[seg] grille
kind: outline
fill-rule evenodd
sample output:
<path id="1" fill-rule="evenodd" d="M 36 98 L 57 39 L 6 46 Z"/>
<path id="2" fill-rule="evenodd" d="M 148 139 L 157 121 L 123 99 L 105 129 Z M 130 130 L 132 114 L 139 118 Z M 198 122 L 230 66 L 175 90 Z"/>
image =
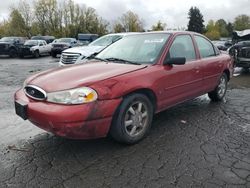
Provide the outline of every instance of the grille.
<path id="1" fill-rule="evenodd" d="M 23 48 L 20 50 L 24 53 L 30 53 L 30 48 Z"/>
<path id="2" fill-rule="evenodd" d="M 241 56 L 245 58 L 250 58 L 250 48 L 243 48 L 241 51 Z"/>
<path id="3" fill-rule="evenodd" d="M 63 48 L 65 46 L 61 44 L 53 44 L 53 47 L 58 48 Z"/>
<path id="4" fill-rule="evenodd" d="M 0 44 L 0 49 L 5 49 L 5 46 L 7 45 L 3 44 Z"/>
<path id="5" fill-rule="evenodd" d="M 61 62 L 64 64 L 74 64 L 76 61 L 80 56 L 80 54 L 74 54 L 62 53 L 61 58 Z"/>
<path id="6" fill-rule="evenodd" d="M 24 90 L 26 94 L 27 95 L 31 98 L 38 100 L 45 100 L 46 98 L 46 92 L 40 88 L 36 86 L 30 85 L 29 85 L 25 87 Z"/>

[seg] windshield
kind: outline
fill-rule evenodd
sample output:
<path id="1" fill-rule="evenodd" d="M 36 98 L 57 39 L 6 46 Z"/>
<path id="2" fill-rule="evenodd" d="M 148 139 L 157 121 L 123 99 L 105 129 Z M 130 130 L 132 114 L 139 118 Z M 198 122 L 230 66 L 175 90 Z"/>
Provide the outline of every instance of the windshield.
<path id="1" fill-rule="evenodd" d="M 111 44 L 112 44 L 112 42 L 117 40 L 122 37 L 119 35 L 114 35 L 112 36 L 104 36 L 97 39 L 88 45 L 91 46 L 107 46 Z"/>
<path id="2" fill-rule="evenodd" d="M 145 34 L 133 35 L 125 37 L 118 41 L 101 52 L 96 56 L 97 58 L 106 59 L 120 59 L 124 60 L 141 64 L 154 64 L 159 55 L 163 47 L 168 39 L 170 35 L 171 34 L 161 33 L 152 33 L 150 34 Z"/>
<path id="3" fill-rule="evenodd" d="M 38 41 L 34 40 L 30 40 L 26 41 L 24 45 L 38 45 Z"/>
<path id="4" fill-rule="evenodd" d="M 61 38 L 56 41 L 56 42 L 61 43 L 59 42 L 67 43 L 71 43 L 72 39 L 68 38 Z"/>
<path id="5" fill-rule="evenodd" d="M 4 38 L 0 39 L 0 41 L 5 42 L 13 42 L 18 38 L 8 37 L 2 37 Z"/>

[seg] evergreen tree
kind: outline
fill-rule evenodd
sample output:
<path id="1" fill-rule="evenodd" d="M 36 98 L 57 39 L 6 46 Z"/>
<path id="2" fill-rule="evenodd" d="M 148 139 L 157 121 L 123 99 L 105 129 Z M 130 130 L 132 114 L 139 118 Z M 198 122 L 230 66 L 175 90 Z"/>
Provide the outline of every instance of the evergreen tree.
<path id="1" fill-rule="evenodd" d="M 199 33 L 203 33 L 204 31 L 204 23 L 203 25 L 204 21 L 203 16 L 200 11 L 197 7 L 191 7 L 188 14 L 189 21 L 188 26 L 188 31 L 193 31 Z"/>
<path id="2" fill-rule="evenodd" d="M 227 26 L 227 30 L 230 37 L 232 36 L 234 28 L 232 23 L 230 22 L 228 22 Z"/>

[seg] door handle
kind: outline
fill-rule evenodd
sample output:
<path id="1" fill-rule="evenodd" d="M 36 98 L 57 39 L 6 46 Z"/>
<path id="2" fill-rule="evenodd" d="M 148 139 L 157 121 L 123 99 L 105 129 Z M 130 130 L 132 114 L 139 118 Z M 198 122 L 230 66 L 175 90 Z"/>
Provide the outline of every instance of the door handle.
<path id="1" fill-rule="evenodd" d="M 200 68 L 199 67 L 195 67 L 194 69 L 195 73 L 199 73 L 200 72 Z"/>

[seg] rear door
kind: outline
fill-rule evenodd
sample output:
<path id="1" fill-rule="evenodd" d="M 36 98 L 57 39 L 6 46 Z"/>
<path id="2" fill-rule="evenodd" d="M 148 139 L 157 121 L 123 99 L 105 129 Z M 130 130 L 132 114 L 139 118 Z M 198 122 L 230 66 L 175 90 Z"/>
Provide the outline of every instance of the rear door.
<path id="1" fill-rule="evenodd" d="M 216 86 L 218 82 L 221 72 L 223 66 L 223 62 L 221 58 L 217 57 L 220 56 L 220 52 L 216 50 L 212 43 L 207 39 L 204 37 L 199 35 L 195 35 L 194 38 L 196 42 L 198 50 L 200 55 L 201 60 L 201 68 L 203 75 L 203 80 L 202 87 L 205 93 L 206 92 L 213 90 Z"/>

